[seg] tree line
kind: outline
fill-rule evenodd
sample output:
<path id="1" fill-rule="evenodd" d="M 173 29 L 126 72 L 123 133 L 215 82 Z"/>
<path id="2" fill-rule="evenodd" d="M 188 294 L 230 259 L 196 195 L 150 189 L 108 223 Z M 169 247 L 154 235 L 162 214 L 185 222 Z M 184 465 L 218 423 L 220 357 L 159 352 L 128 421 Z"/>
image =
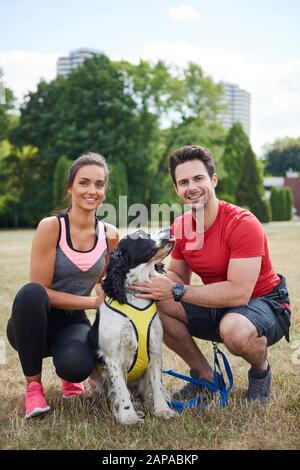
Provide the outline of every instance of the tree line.
<path id="1" fill-rule="evenodd" d="M 240 124 L 235 124 L 227 134 L 218 119 L 223 108 L 222 99 L 223 88 L 221 83 L 215 83 L 198 64 L 191 63 L 184 69 L 175 69 L 160 61 L 154 64 L 142 60 L 137 64 L 121 61 L 113 61 L 103 54 L 87 60 L 67 77 L 59 76 L 50 82 L 40 81 L 35 92 L 29 92 L 20 107 L 19 116 L 12 112 L 15 105 L 12 91 L 5 89 L 5 102 L 0 105 L 0 227 L 33 227 L 56 207 L 62 199 L 64 177 L 72 161 L 84 152 L 92 150 L 105 155 L 111 169 L 111 183 L 107 201 L 117 206 L 119 195 L 128 195 L 128 204 L 142 203 L 149 207 L 153 203 L 169 203 L 178 202 L 168 174 L 168 158 L 173 149 L 183 145 L 198 144 L 209 148 L 215 159 L 219 176 L 218 195 L 229 201 L 248 207 L 263 221 L 269 220 L 271 215 L 263 196 L 263 165 L 254 154 L 248 138 Z M 270 164 L 267 160 L 263 163 L 269 168 Z"/>

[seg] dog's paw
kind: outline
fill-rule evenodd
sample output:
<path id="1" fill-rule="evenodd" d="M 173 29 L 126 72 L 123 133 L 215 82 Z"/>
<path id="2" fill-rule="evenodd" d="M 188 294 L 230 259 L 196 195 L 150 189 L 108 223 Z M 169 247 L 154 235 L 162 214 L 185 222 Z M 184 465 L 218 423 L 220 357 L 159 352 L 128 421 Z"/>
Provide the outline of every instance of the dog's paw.
<path id="1" fill-rule="evenodd" d="M 137 414 L 134 409 L 130 409 L 128 410 L 122 410 L 120 413 L 120 410 L 116 416 L 116 417 L 121 424 L 126 425 L 130 425 L 139 423 L 143 422 L 143 418 L 142 416 Z"/>
<path id="2" fill-rule="evenodd" d="M 145 418 L 145 414 L 143 410 L 139 409 L 136 411 L 138 417 L 142 420 L 146 419 Z"/>
<path id="3" fill-rule="evenodd" d="M 154 411 L 155 416 L 162 419 L 170 419 L 175 417 L 178 413 L 170 408 L 168 406 L 167 408 L 163 407 L 155 410 Z"/>

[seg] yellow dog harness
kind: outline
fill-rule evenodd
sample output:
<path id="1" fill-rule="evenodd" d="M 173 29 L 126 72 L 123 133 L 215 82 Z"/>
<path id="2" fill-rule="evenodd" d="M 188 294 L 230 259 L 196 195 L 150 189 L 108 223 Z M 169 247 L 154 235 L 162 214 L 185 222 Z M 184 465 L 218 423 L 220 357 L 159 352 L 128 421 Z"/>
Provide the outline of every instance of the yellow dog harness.
<path id="1" fill-rule="evenodd" d="M 157 313 L 156 305 L 153 300 L 148 306 L 143 309 L 139 309 L 131 304 L 121 304 L 117 301 L 107 296 L 105 298 L 105 304 L 115 312 L 128 318 L 131 322 L 135 330 L 137 336 L 138 344 L 137 350 L 127 376 L 129 380 L 135 379 L 141 376 L 148 366 L 150 360 L 149 353 L 150 326 Z"/>

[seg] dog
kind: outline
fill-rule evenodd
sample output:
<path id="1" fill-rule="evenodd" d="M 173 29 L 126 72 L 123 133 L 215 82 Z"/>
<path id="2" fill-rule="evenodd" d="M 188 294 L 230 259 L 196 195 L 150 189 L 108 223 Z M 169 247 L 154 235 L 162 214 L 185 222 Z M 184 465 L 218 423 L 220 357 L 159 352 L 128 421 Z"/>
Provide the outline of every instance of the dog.
<path id="1" fill-rule="evenodd" d="M 100 370 L 97 365 L 89 379 L 90 391 L 92 395 L 104 392 L 106 383 L 108 388 L 108 396 L 112 397 L 113 412 L 117 420 L 121 423 L 127 425 L 143 421 L 143 412 L 134 408 L 131 391 L 146 399 L 152 396 L 154 415 L 161 418 L 169 419 L 176 414 L 167 404 L 167 394 L 162 383 L 161 374 L 163 331 L 155 303 L 146 299 L 136 298 L 130 286 L 142 282 L 150 281 L 150 276 L 154 274 L 160 275 L 163 266 L 162 261 L 172 250 L 174 242 L 170 229 L 163 229 L 150 235 L 141 230 L 135 232 L 123 238 L 116 249 L 112 252 L 107 266 L 106 275 L 102 287 L 106 295 L 105 301 L 97 313 L 95 321 L 90 332 L 90 339 L 96 345 L 96 353 L 98 360 L 102 365 Z M 141 333 L 135 323 L 142 323 L 146 321 L 146 330 Z"/>

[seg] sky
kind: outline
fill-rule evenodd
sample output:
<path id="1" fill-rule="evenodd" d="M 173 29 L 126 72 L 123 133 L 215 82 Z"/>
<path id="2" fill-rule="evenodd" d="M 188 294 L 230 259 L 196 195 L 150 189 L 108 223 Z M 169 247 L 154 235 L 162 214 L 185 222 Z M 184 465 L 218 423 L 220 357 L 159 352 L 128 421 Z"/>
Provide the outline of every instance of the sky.
<path id="1" fill-rule="evenodd" d="M 251 130 L 250 139 L 254 150 L 260 157 L 264 146 L 278 138 L 300 136 L 300 0 L 203 0 L 109 0 L 0 0 L 0 66 L 3 70 L 5 83 L 20 100 L 28 90 L 34 90 L 40 79 L 50 80 L 56 77 L 56 58 L 82 46 L 92 48 L 108 55 L 112 59 L 125 59 L 136 63 L 141 58 L 155 62 L 159 59 L 183 67 L 190 61 L 195 62 L 203 67 L 205 73 L 217 81 L 228 81 L 237 84 L 251 93 Z"/>

